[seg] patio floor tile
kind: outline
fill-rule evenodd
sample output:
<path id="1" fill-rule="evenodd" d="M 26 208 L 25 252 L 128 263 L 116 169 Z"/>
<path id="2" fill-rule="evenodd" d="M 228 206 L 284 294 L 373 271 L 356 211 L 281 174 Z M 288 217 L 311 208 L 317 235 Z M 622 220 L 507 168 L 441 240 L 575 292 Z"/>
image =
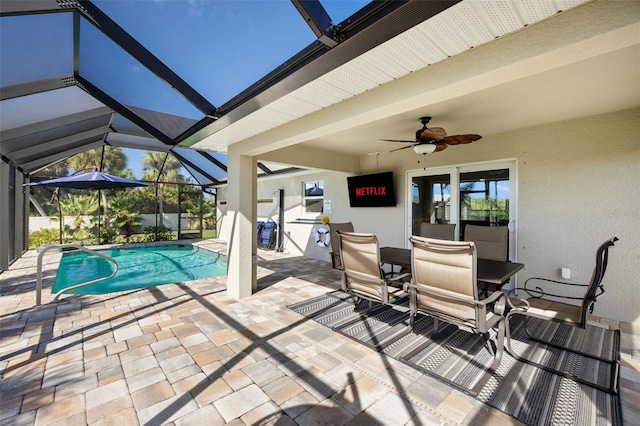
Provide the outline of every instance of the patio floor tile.
<path id="1" fill-rule="evenodd" d="M 386 395 L 375 402 L 369 407 L 365 411 L 384 424 L 390 426 L 399 426 L 404 425 L 412 419 L 419 411 L 409 401 L 394 393 L 387 393 Z"/>
<path id="2" fill-rule="evenodd" d="M 244 424 L 251 425 L 260 425 L 269 424 L 277 420 L 277 424 L 280 424 L 279 418 L 284 415 L 284 413 L 277 404 L 272 401 L 269 401 L 249 411 L 241 416 L 240 419 Z"/>
<path id="3" fill-rule="evenodd" d="M 194 387 L 190 391 L 199 405 L 202 406 L 212 403 L 228 395 L 233 393 L 233 391 L 222 378 L 218 378 L 212 381 L 207 380 L 199 383 Z"/>
<path id="4" fill-rule="evenodd" d="M 139 423 L 142 425 L 162 424 L 169 423 L 182 417 L 199 409 L 198 405 L 190 394 L 180 394 L 137 412 Z"/>
<path id="5" fill-rule="evenodd" d="M 224 421 L 222 417 L 213 405 L 210 404 L 191 412 L 175 421 L 176 426 L 181 426 L 212 425 L 222 424 Z"/>
<path id="6" fill-rule="evenodd" d="M 56 388 L 50 387 L 29 394 L 25 396 L 22 402 L 22 406 L 20 408 L 20 412 L 26 412 L 37 409 L 43 406 L 48 405 L 54 402 L 54 392 Z"/>
<path id="7" fill-rule="evenodd" d="M 39 408 L 36 413 L 35 425 L 47 425 L 61 422 L 66 419 L 71 418 L 75 418 L 75 416 L 80 415 L 84 418 L 85 404 L 85 398 L 84 394 L 80 394 L 54 402 L 54 403 Z"/>
<path id="8" fill-rule="evenodd" d="M 277 404 L 281 404 L 291 399 L 304 391 L 304 388 L 297 383 L 290 377 L 283 376 L 263 387 L 263 389 L 268 396 Z"/>
<path id="9" fill-rule="evenodd" d="M 335 402 L 331 400 L 325 400 L 320 403 L 315 405 L 294 419 L 299 425 L 319 425 L 323 424 L 332 425 L 342 425 L 348 423 L 354 416 Z"/>
<path id="10" fill-rule="evenodd" d="M 126 411 L 130 409 L 134 409 L 132 400 L 129 395 L 114 399 L 96 406 L 86 411 L 86 423 L 91 424 L 106 418 L 115 413 L 122 411 Z M 83 423 L 75 423 L 79 425 Z"/>
<path id="11" fill-rule="evenodd" d="M 126 378 L 154 368 L 159 366 L 158 362 L 154 355 L 148 355 L 143 357 L 131 360 L 127 362 L 122 365 Z"/>
<path id="12" fill-rule="evenodd" d="M 21 407 L 23 403 L 23 396 L 16 396 L 18 397 L 4 399 L 4 397 L 0 402 L 0 420 L 6 419 L 15 416 L 21 412 Z"/>
<path id="13" fill-rule="evenodd" d="M 132 393 L 140 389 L 144 388 L 148 386 L 166 379 L 166 377 L 163 372 L 159 367 L 157 367 L 152 369 L 143 371 L 132 376 L 126 378 L 127 383 L 129 388 Z"/>
<path id="14" fill-rule="evenodd" d="M 55 387 L 55 399 L 56 401 L 80 394 L 83 394 L 99 387 L 100 385 L 97 374 L 88 374 L 83 377 L 68 381 L 61 385 Z M 102 384 L 105 385 L 112 382 Z"/>
<path id="15" fill-rule="evenodd" d="M 237 418 L 259 406 L 269 401 L 269 398 L 259 386 L 253 384 L 224 397 L 217 399 L 214 403 L 214 405 L 218 410 L 226 422 L 233 419 Z"/>
<path id="16" fill-rule="evenodd" d="M 186 285 L 169 285 L 105 296 L 68 296 L 58 303 L 34 308 L 33 255 L 30 251 L 0 276 L 0 358 L 0 423 L 13 425 L 119 425 L 168 424 L 179 425 L 226 424 L 230 426 L 267 425 L 367 424 L 402 425 L 519 425 L 516 420 L 406 364 L 397 361 L 289 310 L 286 306 L 339 288 L 339 274 L 325 261 L 289 257 L 280 253 L 258 250 L 259 275 L 269 278 L 260 282 L 260 291 L 238 301 L 225 292 L 225 277 L 194 281 Z M 621 323 L 621 399 L 626 424 L 640 417 L 640 326 Z M 45 288 L 50 290 L 59 258 L 52 255 L 47 261 Z M 200 245 L 225 249 L 224 245 L 214 241 L 199 241 Z M 617 323 L 593 318 L 602 327 L 614 327 Z M 43 293 L 43 300 L 48 303 L 52 296 Z"/>
<path id="17" fill-rule="evenodd" d="M 138 411 L 149 407 L 174 396 L 175 394 L 174 389 L 168 381 L 162 381 L 141 389 L 135 392 L 131 395 L 134 406 Z"/>
<path id="18" fill-rule="evenodd" d="M 284 376 L 284 373 L 267 360 L 262 360 L 249 365 L 242 369 L 249 378 L 260 387 L 265 386 L 277 379 Z"/>
<path id="19" fill-rule="evenodd" d="M 234 370 L 222 376 L 225 382 L 234 390 L 238 390 L 243 388 L 251 384 L 252 382 L 251 378 L 242 370 Z"/>
<path id="20" fill-rule="evenodd" d="M 122 425 L 128 425 L 137 424 L 137 413 L 133 407 L 124 407 L 121 409 L 119 409 L 112 413 L 108 414 L 104 417 L 100 418 L 94 422 L 88 424 L 92 426 Z"/>

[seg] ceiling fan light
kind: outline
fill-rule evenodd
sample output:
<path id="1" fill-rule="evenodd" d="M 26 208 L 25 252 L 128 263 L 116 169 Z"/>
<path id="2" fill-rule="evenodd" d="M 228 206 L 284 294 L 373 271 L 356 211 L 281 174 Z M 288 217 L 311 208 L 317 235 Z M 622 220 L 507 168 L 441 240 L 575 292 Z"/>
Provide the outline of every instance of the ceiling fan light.
<path id="1" fill-rule="evenodd" d="M 425 144 L 414 145 L 413 149 L 417 154 L 428 154 L 433 153 L 436 149 L 436 145 L 434 144 L 429 143 Z"/>

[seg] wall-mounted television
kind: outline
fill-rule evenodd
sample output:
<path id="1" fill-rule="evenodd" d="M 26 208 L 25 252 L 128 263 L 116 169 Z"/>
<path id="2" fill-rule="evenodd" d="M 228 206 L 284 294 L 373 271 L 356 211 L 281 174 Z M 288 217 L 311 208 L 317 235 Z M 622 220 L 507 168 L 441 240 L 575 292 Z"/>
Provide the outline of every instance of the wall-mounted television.
<path id="1" fill-rule="evenodd" d="M 351 207 L 383 207 L 396 206 L 396 201 L 393 180 L 393 172 L 378 173 L 365 175 L 359 175 L 347 177 L 349 197 Z"/>

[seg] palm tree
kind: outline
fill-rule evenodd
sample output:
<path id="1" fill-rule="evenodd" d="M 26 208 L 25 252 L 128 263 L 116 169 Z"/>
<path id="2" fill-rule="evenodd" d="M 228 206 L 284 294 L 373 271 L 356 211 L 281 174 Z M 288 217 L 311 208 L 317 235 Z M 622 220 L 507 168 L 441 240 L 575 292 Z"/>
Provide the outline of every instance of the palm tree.
<path id="1" fill-rule="evenodd" d="M 62 177 L 68 175 L 69 171 L 68 170 L 68 161 L 60 161 L 45 168 L 39 171 L 37 175 L 41 176 L 54 177 Z"/>
<path id="2" fill-rule="evenodd" d="M 164 195 L 166 187 L 164 182 L 178 182 L 186 180 L 179 172 L 182 164 L 174 156 L 167 153 L 149 151 L 143 158 L 144 165 L 143 170 L 143 180 L 150 181 L 154 181 L 158 182 L 158 204 L 159 226 L 164 226 L 163 215 L 164 217 Z"/>
<path id="3" fill-rule="evenodd" d="M 77 239 L 84 239 L 81 235 L 83 220 L 83 216 L 92 215 L 97 210 L 98 206 L 96 197 L 92 196 L 68 194 L 66 197 L 60 197 L 59 201 L 60 205 L 60 211 L 63 216 L 73 216 L 73 228 L 61 225 L 61 229 L 63 228 L 68 232 L 73 231 L 75 235 L 80 237 Z M 57 214 L 52 216 L 52 220 L 57 218 L 61 222 L 62 218 Z"/>
<path id="4" fill-rule="evenodd" d="M 114 223 L 117 228 L 124 230 L 127 240 L 135 231 L 141 227 L 142 223 L 142 219 L 136 214 L 136 201 L 126 193 L 120 193 L 115 197 L 111 199 L 111 209 Z"/>
<path id="5" fill-rule="evenodd" d="M 69 167 L 75 172 L 79 172 L 94 169 L 115 175 L 125 177 L 130 177 L 131 171 L 125 170 L 127 160 L 126 156 L 120 147 L 101 147 L 79 153 L 69 159 Z"/>
<path id="6" fill-rule="evenodd" d="M 69 159 L 69 166 L 75 173 L 84 172 L 92 169 L 99 170 L 118 176 L 131 178 L 132 174 L 130 170 L 125 170 L 127 161 L 126 156 L 120 147 L 101 147 L 79 153 Z M 110 228 L 109 207 L 106 191 L 99 191 L 102 204 L 102 226 L 106 229 Z"/>
<path id="7" fill-rule="evenodd" d="M 48 213 L 44 210 L 42 206 L 47 204 L 51 204 L 50 198 L 47 191 L 42 189 L 37 190 L 34 189 L 29 191 L 29 199 L 32 207 L 42 216 L 48 216 Z M 46 177 L 46 178 L 67 176 L 69 174 L 67 161 L 60 161 L 45 168 L 37 172 L 36 175 L 40 177 Z M 55 200 L 56 194 L 54 191 L 53 196 Z"/>

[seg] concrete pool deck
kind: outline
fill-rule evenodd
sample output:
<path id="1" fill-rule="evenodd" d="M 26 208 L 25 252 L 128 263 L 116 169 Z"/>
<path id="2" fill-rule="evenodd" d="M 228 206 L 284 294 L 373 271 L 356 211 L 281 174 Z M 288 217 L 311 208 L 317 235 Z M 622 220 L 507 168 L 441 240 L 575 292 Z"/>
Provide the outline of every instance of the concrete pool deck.
<path id="1" fill-rule="evenodd" d="M 284 307 L 339 288 L 340 276 L 327 262 L 258 250 L 259 291 L 239 301 L 225 292 L 225 277 L 200 280 L 184 285 L 170 284 L 154 288 L 99 296 L 69 296 L 56 303 L 49 303 L 60 254 L 45 255 L 43 306 L 35 308 L 36 251 L 29 252 L 0 275 L 0 377 L 0 425 L 45 425 L 228 424 L 237 425 L 274 424 L 282 425 L 347 424 L 423 425 L 442 424 L 521 424 L 512 418 L 447 385 L 295 313 Z M 621 329 L 622 343 L 621 392 L 625 423 L 632 424 L 640 419 L 640 333 L 637 326 L 602 320 L 601 325 Z M 196 243 L 213 251 L 226 252 L 224 241 L 206 240 Z"/>

